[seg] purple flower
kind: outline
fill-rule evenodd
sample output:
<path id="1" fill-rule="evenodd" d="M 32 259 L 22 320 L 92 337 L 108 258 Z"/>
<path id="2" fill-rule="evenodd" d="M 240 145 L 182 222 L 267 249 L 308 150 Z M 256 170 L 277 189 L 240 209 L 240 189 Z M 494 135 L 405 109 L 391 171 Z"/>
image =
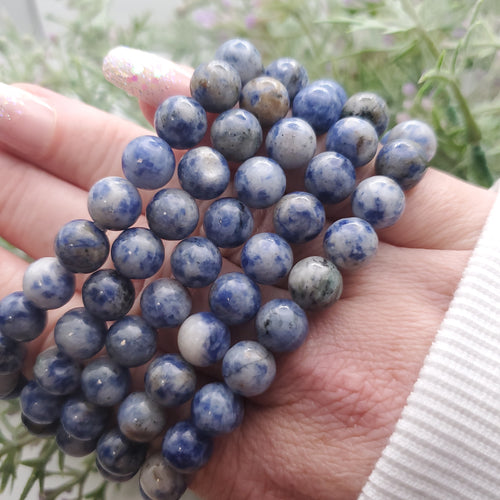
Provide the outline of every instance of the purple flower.
<path id="1" fill-rule="evenodd" d="M 194 21 L 202 27 L 206 29 L 210 29 L 214 27 L 217 21 L 217 15 L 212 9 L 208 8 L 200 8 L 193 11 L 192 16 Z"/>

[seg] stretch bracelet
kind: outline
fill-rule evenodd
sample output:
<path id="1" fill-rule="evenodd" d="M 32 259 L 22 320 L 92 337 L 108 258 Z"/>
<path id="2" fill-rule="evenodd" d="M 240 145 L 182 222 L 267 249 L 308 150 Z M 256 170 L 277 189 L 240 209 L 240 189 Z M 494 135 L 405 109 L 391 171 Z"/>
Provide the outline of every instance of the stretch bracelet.
<path id="1" fill-rule="evenodd" d="M 276 358 L 301 346 L 309 333 L 306 311 L 328 307 L 341 297 L 344 271 L 354 271 L 374 257 L 378 244 L 377 230 L 395 224 L 405 209 L 405 191 L 418 184 L 436 150 L 436 137 L 428 125 L 415 119 L 400 123 L 386 133 L 389 117 L 386 103 L 377 95 L 366 91 L 349 96 L 336 81 L 324 79 L 309 83 L 306 69 L 293 58 L 281 58 L 264 67 L 259 53 L 249 41 L 235 39 L 220 45 L 213 60 L 196 68 L 190 83 L 191 95 L 166 98 L 155 113 L 156 135 L 139 136 L 127 145 L 122 156 L 123 177 L 105 177 L 91 187 L 88 197 L 89 220 L 71 220 L 60 229 L 54 241 L 55 256 L 40 258 L 27 266 L 21 289 L 0 300 L 0 398 L 19 397 L 23 422 L 34 435 L 54 436 L 60 449 L 71 457 L 95 453 L 97 470 L 109 481 L 125 482 L 140 472 L 140 494 L 148 500 L 178 499 L 187 487 L 189 476 L 209 461 L 215 437 L 237 429 L 244 417 L 244 398 L 257 396 L 270 388 L 276 373 Z M 47 310 L 63 307 L 75 294 L 75 273 L 85 274 L 81 306 L 64 312 L 54 326 L 54 346 L 38 354 L 30 381 L 21 374 L 27 344 L 46 330 Z M 157 340 L 165 328 L 177 329 L 177 352 L 158 353 Z M 352 214 L 326 227 L 327 208 L 350 199 Z M 324 254 L 294 260 L 294 249 L 322 237 Z M 254 215 L 259 209 L 272 209 L 273 232 L 255 232 Z M 239 250 L 241 271 L 221 273 L 225 249 Z M 207 292 L 208 310 L 193 313 L 191 292 L 202 288 Z M 190 404 L 190 417 L 167 426 L 168 409 Z M 146 365 L 143 390 L 131 392 L 131 368 Z M 135 227 L 143 208 L 141 190 L 155 191 L 145 210 L 148 227 Z M 357 183 L 355 170 L 375 159 L 375 174 Z M 218 381 L 200 385 L 198 372 L 207 368 L 220 371 Z M 262 286 L 280 286 L 282 297 L 262 303 Z M 303 175 L 303 191 L 287 191 L 288 174 Z M 253 325 L 254 334 L 238 342 L 231 339 L 246 324 Z M 165 254 L 164 239 L 178 242 L 170 256 Z M 137 298 L 134 280 L 149 280 Z M 325 135 L 325 151 L 318 152 L 317 137 Z M 149 445 L 162 435 L 161 452 Z M 180 187 L 167 186 L 175 174 Z M 163 270 L 167 259 L 171 272 L 168 278 Z M 141 313 L 129 313 L 137 301 Z M 183 150 L 178 163 L 173 150 Z"/>

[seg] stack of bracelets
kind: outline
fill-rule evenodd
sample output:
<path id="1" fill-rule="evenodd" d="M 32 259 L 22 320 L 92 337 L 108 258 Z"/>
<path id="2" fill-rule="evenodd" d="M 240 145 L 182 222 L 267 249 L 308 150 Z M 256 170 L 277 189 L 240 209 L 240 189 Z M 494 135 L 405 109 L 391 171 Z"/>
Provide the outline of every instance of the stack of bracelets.
<path id="1" fill-rule="evenodd" d="M 41 436 L 54 435 L 60 449 L 70 456 L 84 456 L 95 451 L 97 468 L 109 481 L 127 481 L 140 471 L 140 491 L 146 500 L 178 499 L 186 489 L 187 477 L 209 461 L 215 436 L 230 432 L 242 423 L 245 397 L 259 396 L 272 384 L 276 371 L 275 355 L 299 348 L 308 336 L 307 311 L 326 307 L 340 298 L 342 290 L 342 270 L 354 270 L 369 260 L 378 250 L 377 230 L 395 224 L 405 208 L 405 192 L 420 180 L 436 150 L 436 137 L 428 125 L 416 120 L 404 121 L 385 133 L 389 119 L 386 103 L 377 95 L 366 91 L 349 97 L 337 82 L 325 79 L 309 83 L 306 69 L 294 59 L 281 58 L 264 67 L 258 50 L 246 40 L 231 40 L 218 47 L 214 60 L 195 69 L 190 83 L 191 97 L 173 95 L 158 107 L 155 117 L 156 134 L 135 138 L 125 148 L 122 159 L 124 177 L 106 177 L 93 185 L 88 196 L 89 220 L 72 220 L 61 228 L 54 241 L 55 256 L 41 258 L 31 263 L 24 274 L 22 289 L 0 300 L 0 392 L 3 400 L 19 396 L 23 422 L 30 431 Z M 27 343 L 41 335 L 47 324 L 47 310 L 62 307 L 75 293 L 75 273 L 88 274 L 82 288 L 83 306 L 66 311 L 54 325 L 55 346 L 39 353 L 29 382 L 21 373 Z M 322 233 L 324 255 L 307 257 L 295 263 L 291 245 L 305 244 Z M 177 328 L 178 353 L 157 353 L 157 334 L 162 328 Z M 350 199 L 353 217 L 341 218 L 325 229 L 325 207 Z M 241 248 L 241 272 L 221 273 L 223 249 Z M 255 211 L 272 207 L 274 232 L 253 233 Z M 261 286 L 288 283 L 289 297 L 261 303 Z M 191 289 L 208 288 L 209 311 L 192 313 Z M 190 403 L 190 417 L 167 428 L 166 409 Z M 133 227 L 143 208 L 139 190 L 157 190 L 145 210 L 149 227 Z M 143 392 L 131 392 L 130 368 L 146 365 Z M 304 171 L 304 191 L 286 192 L 286 173 Z M 171 277 L 157 277 L 166 259 L 163 240 L 179 241 L 170 257 Z M 220 368 L 219 381 L 201 385 L 195 369 Z M 128 314 L 136 300 L 134 281 L 154 277 L 140 295 L 140 314 Z M 246 323 L 254 326 L 255 336 L 232 343 L 230 335 Z M 375 159 L 375 175 L 356 183 L 356 169 Z M 148 450 L 149 443 L 163 434 L 161 452 Z M 198 200 L 212 200 L 201 220 Z M 165 187 L 176 171 L 181 188 Z M 325 135 L 325 152 L 317 152 L 317 136 Z M 234 197 L 223 196 L 233 176 Z M 177 164 L 172 149 L 187 150 Z M 207 113 L 217 113 L 208 133 Z M 202 221 L 203 236 L 190 236 Z M 121 231 L 111 244 L 106 231 Z M 199 144 L 209 134 L 212 147 Z M 113 266 L 102 268 L 110 253 Z"/>

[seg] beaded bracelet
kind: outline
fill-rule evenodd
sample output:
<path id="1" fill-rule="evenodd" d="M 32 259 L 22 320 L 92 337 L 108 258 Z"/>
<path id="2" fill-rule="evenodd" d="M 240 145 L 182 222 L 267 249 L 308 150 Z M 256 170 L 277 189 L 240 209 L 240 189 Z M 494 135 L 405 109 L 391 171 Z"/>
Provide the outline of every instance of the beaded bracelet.
<path id="1" fill-rule="evenodd" d="M 437 148 L 434 133 L 425 123 L 415 120 L 400 123 L 384 135 L 389 119 L 387 106 L 379 96 L 365 91 L 349 97 L 337 82 L 325 79 L 309 83 L 305 68 L 292 58 L 279 58 L 264 69 L 260 54 L 250 42 L 232 39 L 218 48 L 214 60 L 195 69 L 190 85 L 192 97 L 172 96 L 159 105 L 155 117 L 156 134 L 135 138 L 125 148 L 122 159 L 124 177 L 107 177 L 94 184 L 87 195 L 90 220 L 72 220 L 61 228 L 54 241 L 55 256 L 38 259 L 27 267 L 21 289 L 0 300 L 0 396 L 4 399 L 20 396 L 23 423 L 35 435 L 55 435 L 58 447 L 69 456 L 85 456 L 95 451 L 97 468 L 105 478 L 122 483 L 140 471 L 140 492 L 145 499 L 177 499 L 185 492 L 188 475 L 205 465 L 211 455 L 214 437 L 234 430 L 243 422 L 244 398 L 260 395 L 271 385 L 276 373 L 275 355 L 300 348 L 309 331 L 306 311 L 330 306 L 342 296 L 342 270 L 353 271 L 374 257 L 378 244 L 377 229 L 388 227 L 399 219 L 405 207 L 404 191 L 413 187 L 422 177 Z M 83 305 L 63 313 L 54 328 L 55 346 L 38 355 L 30 382 L 21 373 L 26 343 L 38 337 L 46 328 L 47 310 L 61 307 L 69 301 L 75 290 L 75 273 L 89 274 L 82 287 Z M 322 233 L 324 254 L 294 262 L 292 246 L 310 242 Z M 176 327 L 179 353 L 157 354 L 157 330 Z M 325 207 L 350 199 L 353 216 L 337 220 L 325 230 Z M 241 248 L 241 272 L 222 273 L 222 249 Z M 254 211 L 272 207 L 274 232 L 254 233 Z M 165 409 L 190 402 L 191 416 L 166 429 Z M 288 283 L 289 297 L 261 303 L 261 286 Z M 212 366 L 221 363 L 221 380 L 198 387 L 196 369 Z M 193 313 L 190 290 L 208 287 L 209 311 Z M 147 364 L 143 391 L 130 393 L 130 368 Z M 145 209 L 149 228 L 133 227 L 143 209 L 139 189 L 157 191 Z M 256 337 L 232 343 L 230 331 L 253 320 Z M 285 193 L 288 171 L 303 172 L 305 190 Z M 157 277 L 166 259 L 163 240 L 179 241 L 169 259 L 172 277 Z M 129 314 L 136 298 L 133 280 L 153 278 L 140 294 L 140 314 Z M 375 175 L 356 184 L 356 169 L 375 159 Z M 212 147 L 200 145 L 208 130 L 207 112 L 218 113 L 209 130 Z M 149 454 L 147 445 L 164 432 L 161 452 Z M 234 197 L 225 196 L 234 162 Z M 317 154 L 317 136 L 326 134 L 326 150 Z M 166 187 L 176 171 L 181 188 Z M 198 200 L 211 200 L 204 214 L 200 214 Z M 177 166 L 173 149 L 186 150 Z M 106 231 L 120 231 L 111 246 Z M 201 219 L 204 236 L 192 236 Z M 113 268 L 104 267 L 110 254 Z M 266 156 L 258 155 L 263 145 Z"/>

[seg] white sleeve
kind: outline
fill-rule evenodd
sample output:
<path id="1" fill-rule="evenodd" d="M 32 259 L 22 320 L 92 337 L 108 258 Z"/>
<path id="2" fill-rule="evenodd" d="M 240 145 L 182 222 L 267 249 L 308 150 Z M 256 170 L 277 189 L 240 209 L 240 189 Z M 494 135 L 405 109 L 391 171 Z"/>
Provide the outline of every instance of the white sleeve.
<path id="1" fill-rule="evenodd" d="M 357 500 L 419 500 L 500 499 L 500 195 L 496 201 L 444 319 L 395 430 Z"/>

